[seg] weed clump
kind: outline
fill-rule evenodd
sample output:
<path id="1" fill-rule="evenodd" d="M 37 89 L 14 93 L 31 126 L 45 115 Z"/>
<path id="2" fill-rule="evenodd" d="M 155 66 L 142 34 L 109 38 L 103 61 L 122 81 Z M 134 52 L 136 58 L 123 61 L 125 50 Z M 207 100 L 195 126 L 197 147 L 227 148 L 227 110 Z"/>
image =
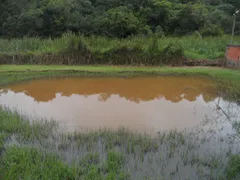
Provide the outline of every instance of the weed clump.
<path id="1" fill-rule="evenodd" d="M 227 179 L 239 179 L 240 177 L 240 156 L 238 155 L 233 155 L 229 160 L 227 168 Z"/>
<path id="2" fill-rule="evenodd" d="M 150 58 L 150 65 L 181 65 L 183 64 L 184 54 L 184 50 L 181 44 L 177 43 L 173 43 L 171 42 L 165 46 L 163 47 L 159 47 L 159 44 L 157 38 L 153 38 L 147 49 L 147 53 L 149 58 Z"/>
<path id="3" fill-rule="evenodd" d="M 0 166 L 0 177 L 7 180 L 16 179 L 49 179 L 49 177 L 56 180 L 61 179 L 69 179 L 73 180 L 76 176 L 76 170 L 72 167 L 68 166 L 61 161 L 59 159 L 56 155 L 38 151 L 37 149 L 33 148 L 21 148 L 14 146 L 7 149 L 4 155 L 1 159 L 2 162 Z M 8 170 L 11 169 L 11 171 Z"/>

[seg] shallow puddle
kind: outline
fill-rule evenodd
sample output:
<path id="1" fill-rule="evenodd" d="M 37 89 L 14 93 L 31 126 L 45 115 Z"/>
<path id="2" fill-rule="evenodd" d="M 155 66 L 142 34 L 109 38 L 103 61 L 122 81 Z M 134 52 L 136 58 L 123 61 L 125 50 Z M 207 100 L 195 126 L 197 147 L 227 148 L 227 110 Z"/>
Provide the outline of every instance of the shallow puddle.
<path id="1" fill-rule="evenodd" d="M 147 132 L 174 129 L 183 129 L 196 127 L 206 120 L 206 118 L 215 116 L 220 117 L 219 112 L 215 109 L 219 99 L 217 96 L 213 87 L 213 81 L 207 78 L 187 77 L 137 77 L 135 78 L 70 78 L 43 80 L 37 80 L 9 86 L 0 90 L 0 105 L 6 106 L 12 109 L 16 109 L 32 118 L 40 118 L 54 119 L 65 124 L 70 131 L 88 128 L 92 129 L 105 127 L 110 128 L 126 127 L 132 130 L 142 131 Z M 220 98 L 221 102 L 224 106 L 229 106 L 231 103 Z"/>

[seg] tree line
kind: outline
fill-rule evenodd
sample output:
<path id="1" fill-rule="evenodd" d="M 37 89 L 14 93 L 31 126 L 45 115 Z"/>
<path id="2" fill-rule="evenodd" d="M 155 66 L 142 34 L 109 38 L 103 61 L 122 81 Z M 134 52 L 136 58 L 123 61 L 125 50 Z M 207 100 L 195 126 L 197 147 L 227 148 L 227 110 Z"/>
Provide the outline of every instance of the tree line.
<path id="1" fill-rule="evenodd" d="M 0 0 L 0 36 L 5 37 L 21 37 L 25 36 L 52 37 L 57 37 L 68 31 L 85 35 L 99 35 L 103 36 L 123 38 L 134 35 L 148 35 L 155 34 L 160 36 L 167 35 L 174 35 L 178 36 L 198 33 L 202 36 L 214 35 L 220 35 L 224 33 L 231 33 L 233 16 L 234 12 L 240 7 L 240 0 Z M 240 33 L 240 14 L 236 24 L 236 33 Z"/>

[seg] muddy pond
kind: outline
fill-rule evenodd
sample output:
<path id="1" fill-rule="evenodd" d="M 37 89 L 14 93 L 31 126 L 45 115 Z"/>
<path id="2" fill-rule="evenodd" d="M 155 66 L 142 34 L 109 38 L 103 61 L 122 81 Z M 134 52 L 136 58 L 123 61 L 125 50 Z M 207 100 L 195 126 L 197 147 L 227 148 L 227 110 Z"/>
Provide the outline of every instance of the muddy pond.
<path id="1" fill-rule="evenodd" d="M 35 80 L 7 86 L 8 87 L 0 88 L 0 105 L 16 110 L 32 119 L 38 119 L 45 118 L 49 120 L 53 119 L 59 122 L 71 131 L 83 129 L 93 129 L 106 127 L 111 128 L 125 127 L 132 130 L 148 132 L 155 132 L 163 130 L 176 129 L 182 130 L 184 129 L 193 128 L 202 124 L 208 119 L 212 118 L 219 119 L 224 119 L 224 114 L 217 110 L 216 104 L 220 102 L 221 106 L 229 113 L 236 114 L 240 109 L 237 105 L 217 96 L 214 86 L 214 82 L 208 78 L 190 77 L 163 77 L 145 77 L 123 78 L 66 78 Z"/>

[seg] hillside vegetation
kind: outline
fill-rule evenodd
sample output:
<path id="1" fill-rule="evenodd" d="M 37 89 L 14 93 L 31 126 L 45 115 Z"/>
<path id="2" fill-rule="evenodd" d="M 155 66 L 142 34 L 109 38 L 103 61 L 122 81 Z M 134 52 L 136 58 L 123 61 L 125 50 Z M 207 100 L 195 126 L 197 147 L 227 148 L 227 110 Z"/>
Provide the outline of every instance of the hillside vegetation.
<path id="1" fill-rule="evenodd" d="M 211 35 L 219 35 L 224 33 L 231 34 L 232 22 L 232 16 L 236 9 L 240 8 L 240 0 L 67 0 L 1 0 L 0 7 L 0 36 L 7 37 L 37 36 L 46 37 L 54 37 L 62 35 L 64 32 L 69 31 L 86 35 L 99 35 L 103 36 L 124 38 L 133 35 L 150 35 L 154 33 L 160 36 L 167 35 L 182 35 L 191 34 L 196 31 L 202 36 Z M 236 33 L 240 33 L 240 17 L 237 17 L 236 29 Z"/>

